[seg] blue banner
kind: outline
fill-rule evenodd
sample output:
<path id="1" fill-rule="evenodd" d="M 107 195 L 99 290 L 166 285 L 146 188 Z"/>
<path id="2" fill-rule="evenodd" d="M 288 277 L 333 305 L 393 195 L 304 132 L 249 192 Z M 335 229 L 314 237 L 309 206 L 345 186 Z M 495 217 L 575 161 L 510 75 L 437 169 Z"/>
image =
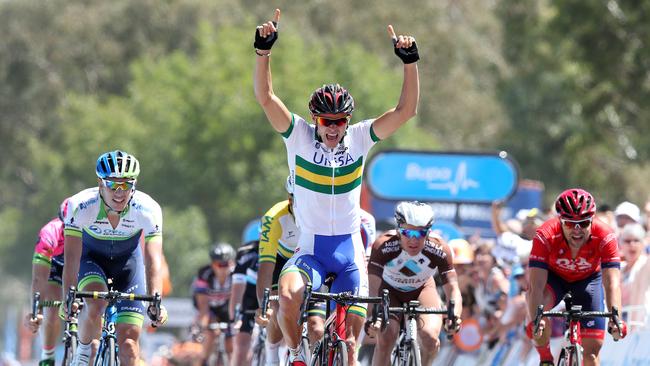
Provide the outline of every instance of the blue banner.
<path id="1" fill-rule="evenodd" d="M 434 202 L 451 202 L 486 203 L 509 198 L 516 190 L 518 179 L 518 171 L 516 165 L 505 152 L 491 154 L 422 152 L 412 151 L 384 151 L 374 156 L 368 164 L 366 181 L 370 190 L 375 197 L 390 200 L 416 200 Z"/>

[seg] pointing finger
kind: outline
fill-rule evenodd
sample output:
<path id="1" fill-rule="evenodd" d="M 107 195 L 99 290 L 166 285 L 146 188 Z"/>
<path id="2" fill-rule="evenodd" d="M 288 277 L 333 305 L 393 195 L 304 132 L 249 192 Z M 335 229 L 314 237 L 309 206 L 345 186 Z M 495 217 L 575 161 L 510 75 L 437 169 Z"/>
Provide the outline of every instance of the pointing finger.
<path id="1" fill-rule="evenodd" d="M 391 37 L 394 42 L 397 40 L 397 37 L 394 30 L 392 25 L 388 25 L 387 29 L 390 37 Z"/>
<path id="2" fill-rule="evenodd" d="M 280 9 L 275 9 L 274 19 L 273 20 L 276 24 L 276 26 L 279 22 L 281 13 Z"/>

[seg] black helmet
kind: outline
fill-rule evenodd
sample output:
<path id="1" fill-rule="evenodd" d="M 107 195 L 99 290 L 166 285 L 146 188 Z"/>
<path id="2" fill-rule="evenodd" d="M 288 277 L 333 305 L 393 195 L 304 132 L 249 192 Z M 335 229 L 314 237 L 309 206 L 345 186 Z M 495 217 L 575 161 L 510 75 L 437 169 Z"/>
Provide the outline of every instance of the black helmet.
<path id="1" fill-rule="evenodd" d="M 335 114 L 342 113 L 351 114 L 354 109 L 354 100 L 348 91 L 338 84 L 326 84 L 312 93 L 309 104 L 309 109 L 313 115 L 326 114 Z"/>
<path id="2" fill-rule="evenodd" d="M 227 261 L 235 259 L 235 252 L 233 248 L 230 244 L 226 243 L 219 243 L 214 245 L 210 251 L 210 256 L 211 260 L 216 261 Z"/>

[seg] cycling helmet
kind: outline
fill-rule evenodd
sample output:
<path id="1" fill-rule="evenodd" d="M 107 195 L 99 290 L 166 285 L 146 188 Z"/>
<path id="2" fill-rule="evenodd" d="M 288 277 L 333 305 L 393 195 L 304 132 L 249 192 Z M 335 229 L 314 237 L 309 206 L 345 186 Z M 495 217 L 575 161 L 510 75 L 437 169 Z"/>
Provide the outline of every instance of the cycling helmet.
<path id="1" fill-rule="evenodd" d="M 338 84 L 326 84 L 312 93 L 309 104 L 309 109 L 313 115 L 326 114 L 335 114 L 342 113 L 351 114 L 354 109 L 354 100 L 347 90 Z"/>
<path id="2" fill-rule="evenodd" d="M 68 203 L 68 198 L 66 198 L 60 205 L 58 216 L 61 221 L 63 221 L 67 213 Z"/>
<path id="3" fill-rule="evenodd" d="M 258 218 L 249 222 L 245 227 L 242 234 L 242 244 L 246 244 L 253 241 L 259 241 L 261 232 L 261 220 Z"/>
<path id="4" fill-rule="evenodd" d="M 585 220 L 593 217 L 596 211 L 596 204 L 592 195 L 588 192 L 579 188 L 567 189 L 559 195 L 555 203 L 555 210 L 561 218 L 568 220 L 574 220 L 576 221 Z"/>
<path id="5" fill-rule="evenodd" d="M 434 212 L 430 205 L 416 201 L 410 202 L 400 202 L 395 209 L 395 219 L 398 226 L 407 225 L 411 225 L 419 227 L 425 227 L 429 228 L 433 224 L 434 218 Z"/>
<path id="6" fill-rule="evenodd" d="M 98 158 L 96 166 L 96 173 L 98 177 L 103 179 L 110 178 L 122 178 L 137 179 L 140 169 L 138 160 L 132 155 L 120 150 L 115 150 L 115 151 L 104 153 Z"/>
<path id="7" fill-rule="evenodd" d="M 226 243 L 219 243 L 214 245 L 210 251 L 210 256 L 211 260 L 216 261 L 227 261 L 235 259 L 235 252 L 233 248 L 230 244 Z"/>

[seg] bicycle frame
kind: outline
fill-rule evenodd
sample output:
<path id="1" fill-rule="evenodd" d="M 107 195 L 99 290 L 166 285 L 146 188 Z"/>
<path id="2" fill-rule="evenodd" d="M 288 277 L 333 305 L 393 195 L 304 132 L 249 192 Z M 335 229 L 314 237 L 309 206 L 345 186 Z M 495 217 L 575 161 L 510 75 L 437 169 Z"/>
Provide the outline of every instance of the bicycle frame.
<path id="1" fill-rule="evenodd" d="M 301 325 L 306 319 L 306 310 L 310 301 L 319 300 L 323 300 L 327 302 L 326 313 L 325 331 L 322 339 L 316 345 L 312 354 L 311 365 L 331 366 L 335 364 L 337 355 L 340 358 L 343 365 L 347 365 L 346 320 L 348 306 L 355 303 L 382 303 L 382 318 L 387 320 L 388 308 L 388 291 L 384 290 L 382 297 L 371 297 L 355 296 L 350 293 L 345 293 L 332 294 L 328 293 L 312 292 L 311 284 L 306 284 L 303 296 L 303 302 L 300 309 L 301 316 L 297 324 Z M 334 313 L 331 313 L 329 303 L 331 300 L 337 304 Z"/>

